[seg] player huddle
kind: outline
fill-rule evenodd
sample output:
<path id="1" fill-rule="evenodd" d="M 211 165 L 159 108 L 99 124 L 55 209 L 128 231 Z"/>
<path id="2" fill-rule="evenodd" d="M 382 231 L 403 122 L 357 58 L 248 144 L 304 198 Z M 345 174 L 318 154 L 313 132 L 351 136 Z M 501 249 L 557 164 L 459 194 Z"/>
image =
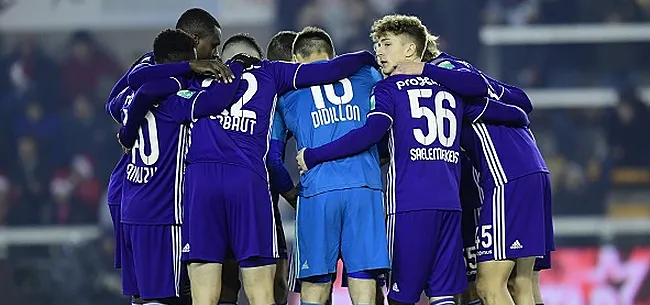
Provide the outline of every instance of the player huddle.
<path id="1" fill-rule="evenodd" d="M 302 305 L 331 303 L 331 291 L 338 259 L 343 259 L 345 279 L 354 305 L 384 304 L 383 284 L 387 284 L 389 304 L 415 304 L 424 291 L 431 304 L 510 304 L 525 305 L 541 303 L 537 271 L 550 267 L 550 252 L 554 250 L 549 173 L 528 126 L 532 103 L 521 89 L 496 81 L 466 62 L 439 51 L 436 40 L 415 16 L 387 15 L 373 23 L 370 35 L 375 44 L 375 54 L 365 51 L 336 56 L 334 46 L 327 32 L 310 26 L 297 33 L 284 30 L 273 37 L 266 50 L 266 60 L 259 44 L 249 35 L 237 34 L 225 40 L 219 57 L 222 30 L 216 19 L 203 9 L 190 9 L 181 15 L 174 30 L 165 30 L 154 39 L 153 52 L 141 57 L 115 85 L 108 98 L 107 111 L 121 126 L 118 138 L 125 151 L 110 177 L 108 201 L 116 235 L 116 267 L 121 268 L 124 294 L 133 297 L 133 304 L 235 304 L 241 284 L 251 305 L 287 304 L 287 289 L 300 292 Z M 279 193 L 296 209 L 296 244 L 288 254 L 278 208 Z M 301 179 L 296 186 L 284 166 L 284 147 L 290 136 L 296 138 Z M 387 188 L 383 187 L 380 166 L 388 161 Z"/>

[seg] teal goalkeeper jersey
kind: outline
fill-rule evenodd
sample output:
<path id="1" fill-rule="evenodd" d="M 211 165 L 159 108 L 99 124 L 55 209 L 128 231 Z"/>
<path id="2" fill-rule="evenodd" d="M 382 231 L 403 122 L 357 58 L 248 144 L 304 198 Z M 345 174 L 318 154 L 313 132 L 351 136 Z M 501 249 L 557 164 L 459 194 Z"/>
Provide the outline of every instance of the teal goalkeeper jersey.
<path id="1" fill-rule="evenodd" d="M 365 126 L 366 116 L 370 110 L 370 97 L 374 84 L 382 79 L 380 73 L 372 67 L 364 66 L 355 74 L 336 83 L 312 87 L 293 91 L 286 94 L 278 100 L 272 128 L 272 139 L 285 142 L 288 130 L 295 136 L 297 144 L 297 149 L 318 147 L 331 142 L 341 137 L 350 131 Z M 325 192 L 350 188 L 365 187 L 382 190 L 382 183 L 379 159 L 377 148 L 374 146 L 368 150 L 355 156 L 323 163 L 311 169 L 301 176 L 300 182 L 302 187 L 299 194 L 304 197 L 309 197 Z"/>

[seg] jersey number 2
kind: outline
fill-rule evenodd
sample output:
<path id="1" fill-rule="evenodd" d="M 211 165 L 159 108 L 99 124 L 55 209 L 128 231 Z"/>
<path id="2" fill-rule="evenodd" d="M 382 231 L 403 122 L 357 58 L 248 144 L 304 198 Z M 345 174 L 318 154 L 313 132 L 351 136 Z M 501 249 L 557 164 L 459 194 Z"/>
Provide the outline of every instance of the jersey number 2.
<path id="1" fill-rule="evenodd" d="M 426 135 L 423 130 L 419 128 L 413 128 L 413 134 L 416 140 L 421 144 L 427 146 L 433 144 L 438 139 L 441 145 L 445 147 L 450 147 L 453 145 L 457 135 L 457 120 L 453 112 L 449 109 L 444 107 L 443 102 L 448 100 L 449 108 L 456 109 L 456 101 L 453 95 L 445 91 L 438 91 L 433 100 L 435 112 L 428 107 L 421 106 L 420 100 L 430 101 L 433 94 L 433 89 L 412 89 L 407 91 L 409 98 L 409 105 L 412 118 L 417 119 L 424 117 L 427 121 L 427 126 L 428 132 Z M 444 120 L 449 120 L 449 136 L 445 135 L 444 126 Z"/>
<path id="2" fill-rule="evenodd" d="M 242 109 L 251 100 L 258 90 L 258 83 L 256 78 L 253 74 L 249 73 L 243 73 L 241 79 L 246 81 L 248 85 L 246 90 L 240 99 L 231 106 L 229 110 L 224 110 L 222 114 L 231 116 L 236 117 L 246 118 L 255 120 L 257 117 L 255 111 Z"/>

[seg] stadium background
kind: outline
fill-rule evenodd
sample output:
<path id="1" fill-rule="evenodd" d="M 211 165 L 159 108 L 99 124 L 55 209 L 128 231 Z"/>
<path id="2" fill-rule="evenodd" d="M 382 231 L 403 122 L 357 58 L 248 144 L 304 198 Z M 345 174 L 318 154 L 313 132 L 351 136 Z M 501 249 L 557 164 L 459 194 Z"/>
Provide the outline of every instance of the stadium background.
<path id="1" fill-rule="evenodd" d="M 120 295 L 119 273 L 112 269 L 110 220 L 105 203 L 105 188 L 108 176 L 121 151 L 114 139 L 115 125 L 102 110 L 108 90 L 135 58 L 149 50 L 156 32 L 173 25 L 182 10 L 199 5 L 215 14 L 223 26 L 224 38 L 236 32 L 250 32 L 263 46 L 277 30 L 298 30 L 306 25 L 320 25 L 332 34 L 338 53 L 372 47 L 367 35 L 372 19 L 387 12 L 416 13 L 432 32 L 442 36 L 442 49 L 467 60 L 503 80 L 527 88 L 536 107 L 532 117 L 532 127 L 552 173 L 557 241 L 560 248 L 553 257 L 554 269 L 543 274 L 543 290 L 547 305 L 612 304 L 650 304 L 650 112 L 646 106 L 650 99 L 650 0 L 220 0 L 0 0 L 0 241 L 0 305 L 42 305 L 129 304 Z M 283 204 L 283 216 L 289 240 L 293 238 L 293 213 Z M 348 304 L 346 290 L 336 289 L 335 304 Z M 287 163 L 295 175 L 294 162 Z"/>

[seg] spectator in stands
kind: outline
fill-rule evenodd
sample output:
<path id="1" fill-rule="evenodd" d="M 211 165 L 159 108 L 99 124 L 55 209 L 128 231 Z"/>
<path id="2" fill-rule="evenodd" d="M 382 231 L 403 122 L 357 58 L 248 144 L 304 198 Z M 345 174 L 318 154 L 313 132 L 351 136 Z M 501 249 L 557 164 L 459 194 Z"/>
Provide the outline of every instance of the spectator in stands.
<path id="1" fill-rule="evenodd" d="M 40 213 L 41 207 L 48 197 L 47 186 L 47 179 L 50 175 L 48 167 L 48 162 L 42 158 L 42 154 L 38 151 L 38 144 L 34 138 L 30 136 L 22 136 L 17 143 L 17 162 L 14 170 L 10 173 L 11 180 L 15 185 L 18 196 L 18 202 L 13 210 L 11 222 L 18 224 L 31 224 L 38 223 L 40 219 Z"/>
<path id="2" fill-rule="evenodd" d="M 88 32 L 80 31 L 73 34 L 69 43 L 70 48 L 67 58 L 63 61 L 61 78 L 66 99 L 72 99 L 80 95 L 92 96 L 98 94 L 104 95 L 104 92 L 97 92 L 101 82 L 107 79 L 113 80 L 119 77 L 121 70 L 114 60 L 106 53 Z"/>
<path id="3" fill-rule="evenodd" d="M 619 93 L 619 102 L 613 114 L 607 122 L 609 123 L 607 132 L 611 153 L 615 166 L 650 166 L 650 132 L 650 112 L 646 104 L 631 90 L 626 90 Z"/>
<path id="4" fill-rule="evenodd" d="M 0 60 L 0 105 L 4 111 L 8 111 L 12 114 L 16 112 L 23 103 L 23 99 L 25 95 L 31 92 L 37 92 L 42 96 L 48 97 L 48 110 L 55 109 L 57 101 L 59 85 L 57 81 L 58 70 L 57 66 L 40 48 L 32 37 L 24 36 L 19 39 L 12 52 Z"/>
<path id="5" fill-rule="evenodd" d="M 79 209 L 80 215 L 84 222 L 91 223 L 96 223 L 98 219 L 98 208 L 102 192 L 103 184 L 101 184 L 95 176 L 95 168 L 91 158 L 87 155 L 79 154 L 74 157 L 71 166 L 71 173 L 69 178 L 74 187 L 74 195 L 75 199 L 81 205 Z"/>
<path id="6" fill-rule="evenodd" d="M 43 107 L 36 94 L 31 94 L 24 100 L 28 103 L 23 107 L 25 115 L 16 116 L 13 120 L 13 139 L 16 139 L 23 135 L 32 135 L 38 143 L 43 147 L 47 147 L 49 157 L 49 161 L 56 162 L 61 162 L 63 158 L 60 153 L 61 151 L 56 144 L 60 144 L 57 135 L 60 135 L 59 116 L 54 113 L 44 111 Z"/>
<path id="7" fill-rule="evenodd" d="M 48 214 L 49 223 L 58 225 L 79 223 L 77 215 L 79 204 L 75 203 L 72 196 L 73 188 L 73 184 L 69 181 L 68 174 L 62 170 L 56 173 L 50 184 L 50 191 L 52 199 L 52 203 L 46 206 L 46 214 Z"/>
<path id="8" fill-rule="evenodd" d="M 66 132 L 66 137 L 72 140 L 68 142 L 68 156 L 71 157 L 79 153 L 89 154 L 96 161 L 101 170 L 96 174 L 101 177 L 107 177 L 110 172 L 111 164 L 114 160 L 115 152 L 120 147 L 116 143 L 111 123 L 112 121 L 106 118 L 101 108 L 97 107 L 91 101 L 88 96 L 83 95 L 79 95 L 74 99 L 72 112 L 65 122 Z"/>
<path id="9" fill-rule="evenodd" d="M 46 213 L 49 223 L 58 225 L 73 224 L 92 224 L 96 222 L 97 218 L 96 214 L 97 204 L 93 202 L 89 204 L 86 200 L 88 200 L 88 194 L 92 194 L 95 190 L 100 188 L 97 183 L 93 184 L 84 183 L 84 181 L 80 181 L 78 170 L 73 170 L 72 173 L 64 169 L 60 169 L 54 176 L 50 183 L 50 190 L 52 201 L 46 208 Z M 79 167 L 79 165 L 73 165 L 72 167 Z M 84 191 L 84 187 L 89 188 Z M 78 163 L 85 161 L 76 161 Z"/>

